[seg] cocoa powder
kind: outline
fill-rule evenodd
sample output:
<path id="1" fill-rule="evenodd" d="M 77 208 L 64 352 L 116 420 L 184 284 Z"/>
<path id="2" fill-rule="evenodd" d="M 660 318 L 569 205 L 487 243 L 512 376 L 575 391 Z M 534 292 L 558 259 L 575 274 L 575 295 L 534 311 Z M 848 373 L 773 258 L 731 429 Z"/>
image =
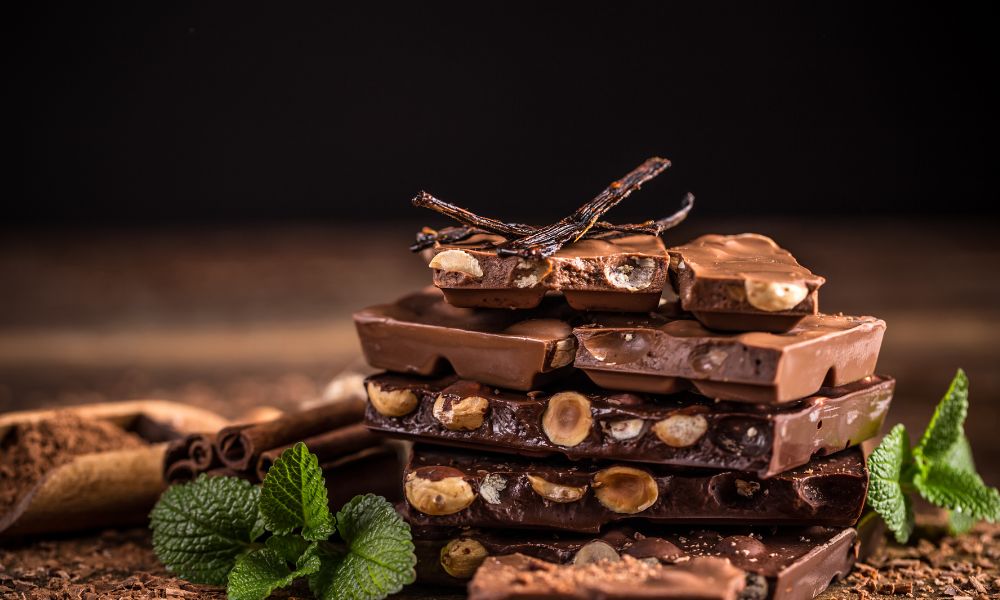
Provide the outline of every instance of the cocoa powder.
<path id="1" fill-rule="evenodd" d="M 53 469 L 69 462 L 76 456 L 98 452 L 144 446 L 145 442 L 139 437 L 109 422 L 85 419 L 68 412 L 56 414 L 53 418 L 38 422 L 15 425 L 0 441 L 0 520 L 20 502 L 23 497 L 31 492 L 42 478 Z"/>

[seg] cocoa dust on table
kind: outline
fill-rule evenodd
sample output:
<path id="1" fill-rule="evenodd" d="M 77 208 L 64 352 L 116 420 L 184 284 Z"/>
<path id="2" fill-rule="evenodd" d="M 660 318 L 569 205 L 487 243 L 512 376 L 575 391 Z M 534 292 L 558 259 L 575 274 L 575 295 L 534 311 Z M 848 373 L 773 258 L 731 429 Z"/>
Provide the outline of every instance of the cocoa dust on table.
<path id="1" fill-rule="evenodd" d="M 9 430 L 0 442 L 0 520 L 53 469 L 69 462 L 76 456 L 105 451 L 139 447 L 146 445 L 141 438 L 109 422 L 83 418 L 70 413 L 58 413 L 50 419 L 37 422 L 16 425 Z"/>

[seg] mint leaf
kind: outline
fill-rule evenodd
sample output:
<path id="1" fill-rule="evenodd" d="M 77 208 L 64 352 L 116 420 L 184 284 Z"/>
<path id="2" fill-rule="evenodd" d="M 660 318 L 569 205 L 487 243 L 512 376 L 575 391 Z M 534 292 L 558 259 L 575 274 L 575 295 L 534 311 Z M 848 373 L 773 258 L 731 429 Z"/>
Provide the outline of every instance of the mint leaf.
<path id="1" fill-rule="evenodd" d="M 867 499 L 872 508 L 881 515 L 887 526 L 894 534 L 898 542 L 905 543 L 912 531 L 913 525 L 912 504 L 902 488 L 902 475 L 905 468 L 912 464 L 913 458 L 910 450 L 909 439 L 904 426 L 899 423 L 885 436 L 877 448 L 873 451 L 868 460 L 868 468 L 870 472 L 870 481 L 867 495 Z"/>
<path id="2" fill-rule="evenodd" d="M 268 539 L 265 547 L 254 550 L 240 557 L 229 574 L 227 592 L 230 600 L 262 600 L 267 597 L 276 589 L 287 586 L 297 577 L 310 575 L 318 571 L 321 565 L 319 557 L 316 551 L 317 542 L 307 543 L 299 537 L 274 536 Z"/>
<path id="3" fill-rule="evenodd" d="M 944 396 L 937 406 L 928 426 L 914 452 L 923 463 L 922 459 L 935 460 L 943 458 L 963 435 L 963 428 L 968 409 L 968 390 L 969 382 L 963 370 L 959 369 Z"/>
<path id="4" fill-rule="evenodd" d="M 972 473 L 976 473 L 971 447 L 964 433 L 952 447 L 944 458 L 946 463 L 957 469 Z M 952 534 L 960 534 L 968 531 L 975 525 L 976 519 L 966 513 L 949 510 L 949 528 Z"/>
<path id="5" fill-rule="evenodd" d="M 314 594 L 325 600 L 341 599 L 364 600 L 377 600 L 402 589 L 403 585 L 414 582 L 416 558 L 409 527 L 385 499 L 371 494 L 355 497 L 337 513 L 337 527 L 348 548 L 347 554 L 340 555 L 329 552 L 322 555 L 323 568 L 309 581 Z"/>
<path id="6" fill-rule="evenodd" d="M 301 537 L 313 541 L 325 540 L 334 532 L 333 519 L 327 504 L 327 493 L 323 476 L 317 457 L 309 452 L 305 444 L 299 442 L 293 447 L 283 452 L 268 471 L 262 485 L 260 511 L 267 529 L 276 534 L 288 534 L 301 527 Z"/>
<path id="7" fill-rule="evenodd" d="M 240 479 L 229 477 L 208 477 L 203 475 L 193 482 L 174 486 L 165 491 L 150 514 L 154 552 L 168 570 L 189 581 L 203 584 L 224 585 L 238 555 L 250 548 L 252 543 L 262 532 L 258 514 L 259 489 Z"/>
<path id="8" fill-rule="evenodd" d="M 994 521 L 1000 518 L 1000 493 L 996 489 L 987 487 L 979 476 L 974 473 L 958 469 L 943 462 L 941 463 L 931 463 L 922 471 L 917 473 L 913 483 L 924 498 L 935 505 L 951 509 L 976 519 L 983 519 Z"/>
<path id="9" fill-rule="evenodd" d="M 952 534 L 959 534 L 967 532 L 976 524 L 977 520 L 968 514 L 952 510 L 954 511 L 949 511 L 948 519 L 949 525 L 949 529 Z"/>

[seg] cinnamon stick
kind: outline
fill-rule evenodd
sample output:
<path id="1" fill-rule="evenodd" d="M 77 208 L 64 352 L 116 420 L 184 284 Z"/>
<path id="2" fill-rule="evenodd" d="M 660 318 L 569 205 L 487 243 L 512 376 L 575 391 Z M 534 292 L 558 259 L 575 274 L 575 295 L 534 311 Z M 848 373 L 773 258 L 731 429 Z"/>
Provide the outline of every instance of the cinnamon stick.
<path id="1" fill-rule="evenodd" d="M 384 439 L 373 433 L 362 423 L 357 423 L 343 428 L 333 430 L 301 440 L 305 443 L 309 450 L 318 457 L 320 464 L 326 464 L 363 450 L 383 444 Z M 289 444 L 282 447 L 269 450 L 261 453 L 256 465 L 255 473 L 259 480 L 262 480 L 273 463 L 283 452 L 295 444 Z"/>
<path id="2" fill-rule="evenodd" d="M 246 471 L 254 469 L 261 453 L 273 449 L 360 421 L 364 413 L 366 401 L 359 397 L 354 397 L 319 406 L 311 409 L 285 415 L 272 421 L 248 426 L 244 425 L 228 427 L 221 430 L 216 439 L 216 447 L 220 459 L 224 465 L 237 471 Z"/>
<path id="3" fill-rule="evenodd" d="M 163 473 L 163 478 L 166 483 L 171 485 L 177 483 L 181 483 L 193 480 L 200 472 L 195 466 L 192 460 L 186 458 L 181 460 L 176 460 L 166 466 Z"/>
<path id="4" fill-rule="evenodd" d="M 218 456 L 214 446 L 214 436 L 209 434 L 196 434 L 189 447 L 188 457 L 193 463 L 196 469 L 200 472 L 204 472 L 216 467 L 221 466 L 221 461 Z"/>

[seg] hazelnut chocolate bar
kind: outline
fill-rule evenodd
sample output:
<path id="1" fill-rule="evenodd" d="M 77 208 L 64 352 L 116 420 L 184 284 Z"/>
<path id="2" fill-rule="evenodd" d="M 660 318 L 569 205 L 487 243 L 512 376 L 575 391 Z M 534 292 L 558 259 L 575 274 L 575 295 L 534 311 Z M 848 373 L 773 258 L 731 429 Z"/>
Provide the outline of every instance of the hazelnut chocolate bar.
<path id="1" fill-rule="evenodd" d="M 676 526 L 652 528 L 615 527 L 595 536 L 480 530 L 459 530 L 444 528 L 414 528 L 413 535 L 417 557 L 417 577 L 420 582 L 442 585 L 464 585 L 486 558 L 520 554 L 550 563 L 580 566 L 602 561 L 619 562 L 624 555 L 652 564 L 671 564 L 705 556 L 729 559 L 733 566 L 744 571 L 745 590 L 754 590 L 753 598 L 779 600 L 808 600 L 823 591 L 831 581 L 847 574 L 855 559 L 857 534 L 855 530 L 823 527 L 750 528 L 742 527 L 711 529 Z"/>
<path id="2" fill-rule="evenodd" d="M 826 281 L 798 263 L 792 255 L 766 236 L 748 233 L 737 235 L 704 235 L 687 244 L 669 249 L 671 281 L 680 298 L 682 308 L 690 312 L 707 327 L 714 329 L 740 331 L 788 331 L 806 316 L 818 313 L 818 288 Z"/>
<path id="3" fill-rule="evenodd" d="M 354 320 L 366 360 L 373 367 L 399 372 L 428 376 L 453 370 L 461 376 L 493 385 L 519 390 L 528 390 L 571 373 L 576 344 L 571 332 L 572 310 L 555 298 L 530 311 L 494 311 L 459 308 L 447 304 L 439 290 L 430 287 L 389 304 L 369 307 L 354 314 Z"/>
<path id="4" fill-rule="evenodd" d="M 642 312 L 655 310 L 667 280 L 669 258 L 661 238 L 651 235 L 637 235 L 606 239 L 583 239 L 564 246 L 549 257 L 529 258 L 497 255 L 496 247 L 506 241 L 504 237 L 483 233 L 458 242 L 435 245 L 429 267 L 434 269 L 433 283 L 444 292 L 446 300 L 454 306 L 465 307 L 524 309 L 539 306 L 547 292 L 561 291 L 570 306 L 579 310 Z"/>
<path id="5" fill-rule="evenodd" d="M 573 366 L 584 371 L 595 383 L 604 388 L 653 393 L 669 394 L 693 387 L 703 395 L 719 399 L 768 404 L 794 401 L 816 393 L 820 388 L 841 386 L 873 374 L 885 329 L 885 321 L 866 316 L 810 315 L 786 333 L 751 332 L 743 333 L 722 333 L 710 331 L 694 319 L 670 318 L 658 312 L 643 316 L 604 314 L 591 317 L 592 323 L 573 329 L 579 345 Z"/>
<path id="6" fill-rule="evenodd" d="M 664 523 L 755 523 L 809 525 L 850 526 L 857 520 L 864 503 L 868 477 L 861 451 L 855 447 L 829 456 L 816 458 L 808 464 L 763 480 L 748 472 L 695 470 L 660 466 L 588 461 L 567 461 L 554 458 L 537 461 L 519 457 L 441 449 L 417 445 L 403 477 L 409 522 L 419 526 L 500 527 L 545 528 L 597 533 L 603 525 L 631 518 Z"/>
<path id="7" fill-rule="evenodd" d="M 815 455 L 831 454 L 877 435 L 890 405 L 895 380 L 875 375 L 837 388 L 826 388 L 792 405 L 758 406 L 744 403 L 714 402 L 689 391 L 666 397 L 608 391 L 579 380 L 570 380 L 549 391 L 511 392 L 452 376 L 434 380 L 386 373 L 370 377 L 366 383 L 370 401 L 364 423 L 376 431 L 420 441 L 535 456 L 562 455 L 574 459 L 586 458 L 644 462 L 707 468 L 753 471 L 763 479 L 808 462 Z"/>

